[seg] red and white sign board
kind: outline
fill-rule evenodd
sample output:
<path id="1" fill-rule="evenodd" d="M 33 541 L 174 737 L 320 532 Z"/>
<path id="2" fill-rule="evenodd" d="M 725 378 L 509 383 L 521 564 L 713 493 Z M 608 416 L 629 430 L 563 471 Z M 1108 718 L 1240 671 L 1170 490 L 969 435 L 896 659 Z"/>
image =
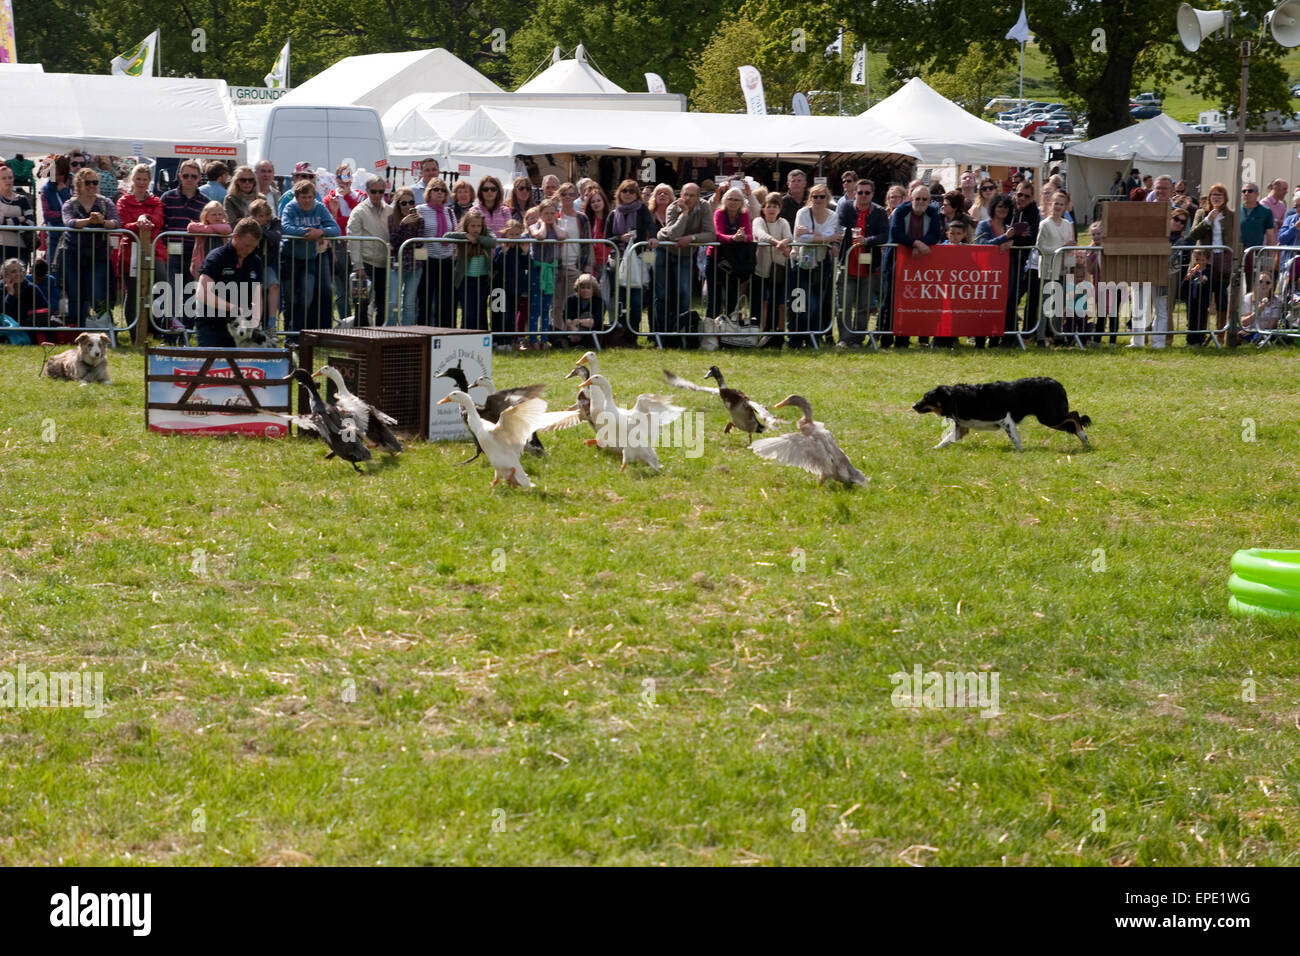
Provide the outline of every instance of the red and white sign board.
<path id="1" fill-rule="evenodd" d="M 204 411 L 186 411 L 148 407 L 147 412 L 148 429 L 160 432 L 209 435 L 238 434 L 276 438 L 288 435 L 288 424 L 282 417 L 251 408 L 244 387 L 220 382 L 203 382 L 194 388 L 187 402 L 204 406 Z M 174 354 L 153 354 L 148 355 L 149 379 L 147 383 L 148 404 L 179 404 L 207 359 Z M 289 354 L 283 350 L 235 350 L 228 353 L 244 352 L 234 361 L 246 381 L 262 381 L 286 378 L 292 370 Z M 288 409 L 289 405 L 289 384 L 279 385 L 249 385 L 258 405 Z M 205 379 L 232 380 L 236 375 L 225 360 L 217 360 L 207 371 Z M 161 375 L 167 380 L 153 380 Z"/>
<path id="2" fill-rule="evenodd" d="M 1010 255 L 998 245 L 933 245 L 928 255 L 916 255 L 907 247 L 897 248 L 894 282 L 893 331 L 899 335 L 956 337 L 963 336 L 998 336 L 1004 332 Z"/>

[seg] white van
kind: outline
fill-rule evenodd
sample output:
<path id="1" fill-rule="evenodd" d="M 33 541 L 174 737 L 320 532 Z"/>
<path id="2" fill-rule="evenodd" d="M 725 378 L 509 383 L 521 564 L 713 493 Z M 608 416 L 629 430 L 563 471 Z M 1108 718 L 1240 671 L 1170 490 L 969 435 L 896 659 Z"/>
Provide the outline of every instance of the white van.
<path id="1" fill-rule="evenodd" d="M 323 167 L 332 173 L 343 160 L 351 160 L 357 167 L 382 174 L 387 166 L 387 143 L 379 115 L 374 108 L 359 106 L 315 106 L 291 104 L 276 104 L 266 108 L 266 121 L 260 137 L 249 136 L 249 164 L 269 157 L 279 176 L 289 176 L 298 162 L 308 161 L 313 168 Z"/>

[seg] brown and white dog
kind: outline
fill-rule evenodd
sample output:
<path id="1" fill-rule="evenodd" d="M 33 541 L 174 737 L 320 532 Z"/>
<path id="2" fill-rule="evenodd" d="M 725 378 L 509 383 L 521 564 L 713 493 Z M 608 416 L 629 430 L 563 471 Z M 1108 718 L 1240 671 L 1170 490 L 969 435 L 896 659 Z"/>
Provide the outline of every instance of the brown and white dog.
<path id="1" fill-rule="evenodd" d="M 81 385 L 92 383 L 111 384 L 107 362 L 107 355 L 109 347 L 109 336 L 104 333 L 83 332 L 74 340 L 77 347 L 46 359 L 42 373 L 45 377 L 77 381 Z"/>

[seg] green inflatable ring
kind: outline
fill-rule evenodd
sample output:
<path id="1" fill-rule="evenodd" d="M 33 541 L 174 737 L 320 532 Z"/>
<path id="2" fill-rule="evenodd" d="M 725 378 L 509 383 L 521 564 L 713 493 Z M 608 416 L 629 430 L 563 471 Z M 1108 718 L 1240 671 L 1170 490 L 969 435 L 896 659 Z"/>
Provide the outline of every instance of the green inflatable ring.
<path id="1" fill-rule="evenodd" d="M 1236 552 L 1230 561 L 1233 572 L 1229 580 L 1230 597 L 1229 608 L 1235 615 L 1278 617 L 1300 616 L 1300 550 L 1247 549 Z"/>

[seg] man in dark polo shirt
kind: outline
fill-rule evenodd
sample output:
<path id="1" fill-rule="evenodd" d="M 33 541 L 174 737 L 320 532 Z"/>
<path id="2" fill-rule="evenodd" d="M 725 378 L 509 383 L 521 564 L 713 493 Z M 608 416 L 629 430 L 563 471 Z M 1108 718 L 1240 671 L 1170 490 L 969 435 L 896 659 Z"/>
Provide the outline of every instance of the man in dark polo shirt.
<path id="1" fill-rule="evenodd" d="M 257 250 L 262 236 L 261 228 L 253 218 L 244 218 L 237 223 L 229 241 L 207 255 L 200 272 L 198 293 L 204 312 L 196 321 L 198 346 L 202 348 L 236 348 L 235 343 L 229 332 L 228 324 L 232 319 L 251 318 L 261 321 L 263 262 Z"/>

